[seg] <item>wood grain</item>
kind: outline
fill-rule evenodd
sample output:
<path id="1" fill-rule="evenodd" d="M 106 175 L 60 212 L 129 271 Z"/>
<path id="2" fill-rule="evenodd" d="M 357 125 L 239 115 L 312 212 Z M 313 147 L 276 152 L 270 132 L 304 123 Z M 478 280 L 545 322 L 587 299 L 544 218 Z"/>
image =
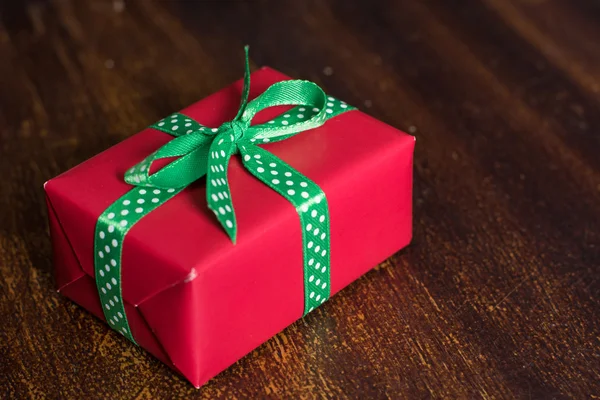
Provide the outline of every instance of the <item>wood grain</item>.
<path id="1" fill-rule="evenodd" d="M 600 4 L 596 1 L 525 0 L 321 1 L 128 1 L 88 0 L 20 1 L 2 0 L 0 10 L 0 398 L 138 398 L 526 398 L 600 398 L 600 30 Z M 284 331 L 198 390 L 142 350 L 134 347 L 94 318 L 55 292 L 42 183 L 161 118 L 207 95 L 241 76 L 240 50 L 248 42 L 254 66 L 269 65 L 289 75 L 316 81 L 328 92 L 382 120 L 416 135 L 414 240 L 412 245 L 376 268 L 311 315 Z"/>

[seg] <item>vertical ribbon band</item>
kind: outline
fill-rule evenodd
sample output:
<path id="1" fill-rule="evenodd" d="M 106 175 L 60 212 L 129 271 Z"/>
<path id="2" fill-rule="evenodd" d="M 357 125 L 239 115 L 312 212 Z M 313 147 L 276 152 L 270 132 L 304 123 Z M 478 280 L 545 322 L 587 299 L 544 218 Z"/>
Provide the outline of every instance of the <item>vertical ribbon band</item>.
<path id="1" fill-rule="evenodd" d="M 325 194 L 317 184 L 271 153 L 261 148 L 258 144 L 284 140 L 299 133 L 322 125 L 329 119 L 353 109 L 345 103 L 327 96 L 315 83 L 298 80 L 284 81 L 272 85 L 254 100 L 248 102 L 250 80 L 248 50 L 246 46 L 244 86 L 239 110 L 235 118 L 216 128 L 207 127 L 183 114 L 176 113 L 150 126 L 176 137 L 126 172 L 125 181 L 135 187 L 109 206 L 98 219 L 94 239 L 95 278 L 104 314 L 110 326 L 135 343 L 125 312 L 121 284 L 121 260 L 123 243 L 127 232 L 143 217 L 172 198 L 197 179 L 206 176 L 207 204 L 234 244 L 237 236 L 237 224 L 227 177 L 228 164 L 232 155 L 240 153 L 244 167 L 253 175 L 285 198 L 295 207 L 301 221 L 304 277 L 304 316 L 330 297 L 330 231 L 329 210 Z M 263 124 L 250 125 L 253 118 L 261 110 L 278 105 L 296 106 L 294 108 Z M 177 158 L 157 171 L 150 173 L 152 163 L 163 158 Z"/>

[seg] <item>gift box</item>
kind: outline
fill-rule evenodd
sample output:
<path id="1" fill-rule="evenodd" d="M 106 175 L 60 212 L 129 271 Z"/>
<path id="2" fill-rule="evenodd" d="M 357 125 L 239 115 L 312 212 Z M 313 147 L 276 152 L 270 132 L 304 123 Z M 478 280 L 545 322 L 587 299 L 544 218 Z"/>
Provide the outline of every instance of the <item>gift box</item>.
<path id="1" fill-rule="evenodd" d="M 412 222 L 412 158 L 415 139 L 329 96 L 322 107 L 308 109 L 289 100 L 272 102 L 254 117 L 251 125 L 283 126 L 323 114 L 320 125 L 277 141 L 258 135 L 253 141 L 257 153 L 235 153 L 235 141 L 245 136 L 237 124 L 223 125 L 245 113 L 239 111 L 245 85 L 242 80 L 149 127 L 53 179 L 45 184 L 58 290 L 187 378 L 197 388 L 410 242 Z M 148 157 L 188 133 L 225 131 L 233 144 L 228 164 L 206 165 L 207 174 L 180 187 L 144 182 L 141 169 L 159 171 L 177 159 L 178 153 L 148 165 Z M 264 93 L 272 85 L 290 78 L 267 67 L 252 73 L 249 99 Z M 284 162 L 281 168 L 289 168 L 316 188 L 310 195 L 302 190 L 306 183 L 301 179 L 287 180 L 288 170 L 270 170 L 279 174 L 257 179 L 262 172 L 269 174 L 268 154 Z M 199 162 L 213 162 L 222 152 L 213 146 Z M 119 218 L 144 213 L 134 225 L 125 227 Z M 111 240 L 116 230 L 129 230 Z M 176 137 L 169 130 L 178 129 L 181 135 Z M 225 173 L 227 181 L 216 176 Z"/>

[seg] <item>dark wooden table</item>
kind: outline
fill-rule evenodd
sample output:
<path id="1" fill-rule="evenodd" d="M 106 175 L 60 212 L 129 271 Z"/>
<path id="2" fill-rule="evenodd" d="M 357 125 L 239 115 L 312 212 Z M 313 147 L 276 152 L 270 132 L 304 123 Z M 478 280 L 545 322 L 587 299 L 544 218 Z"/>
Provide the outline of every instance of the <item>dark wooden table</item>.
<path id="1" fill-rule="evenodd" d="M 0 397 L 15 398 L 358 398 L 598 398 L 600 394 L 600 2 L 592 0 L 264 1 L 86 1 L 80 0 L 26 1 L 4 0 L 0 10 Z M 55 292 L 42 183 L 161 118 L 241 77 L 240 51 L 248 42 L 254 66 L 269 65 L 292 76 L 315 81 L 332 94 L 386 122 L 416 135 L 413 243 L 328 302 L 325 306 L 283 332 L 198 390 L 143 351 Z"/>

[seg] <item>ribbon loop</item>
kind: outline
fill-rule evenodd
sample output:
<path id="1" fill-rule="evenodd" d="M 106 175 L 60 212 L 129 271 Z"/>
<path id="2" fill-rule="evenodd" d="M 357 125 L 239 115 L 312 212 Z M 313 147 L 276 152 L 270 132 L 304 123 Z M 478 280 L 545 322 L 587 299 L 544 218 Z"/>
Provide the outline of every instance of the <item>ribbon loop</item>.
<path id="1" fill-rule="evenodd" d="M 258 112 L 270 107 L 284 105 L 291 105 L 298 106 L 300 105 L 324 108 L 326 101 L 326 95 L 320 87 L 312 82 L 301 80 L 289 80 L 276 83 L 267 88 L 264 92 L 248 104 L 242 118 L 251 120 Z"/>
<path id="2" fill-rule="evenodd" d="M 263 110 L 271 107 L 284 105 L 301 106 L 309 107 L 316 111 L 311 117 L 293 124 L 285 123 L 278 125 L 263 124 L 252 126 L 248 129 L 248 139 L 263 139 L 267 138 L 272 140 L 282 136 L 288 136 L 321 126 L 326 121 L 327 117 L 326 109 L 327 97 L 323 90 L 318 86 L 312 82 L 300 80 L 291 80 L 273 84 L 263 93 L 248 104 L 242 118 L 252 120 L 257 113 Z"/>
<path id="3" fill-rule="evenodd" d="M 126 182 L 133 185 L 168 189 L 169 188 L 180 188 L 188 185 L 192 182 L 198 179 L 206 173 L 206 164 L 208 149 L 211 142 L 212 138 L 200 132 L 196 132 L 191 134 L 180 136 L 169 142 L 126 172 L 125 177 Z M 175 158 L 173 157 L 180 157 L 153 173 L 150 172 L 154 162 L 163 159 Z"/>

